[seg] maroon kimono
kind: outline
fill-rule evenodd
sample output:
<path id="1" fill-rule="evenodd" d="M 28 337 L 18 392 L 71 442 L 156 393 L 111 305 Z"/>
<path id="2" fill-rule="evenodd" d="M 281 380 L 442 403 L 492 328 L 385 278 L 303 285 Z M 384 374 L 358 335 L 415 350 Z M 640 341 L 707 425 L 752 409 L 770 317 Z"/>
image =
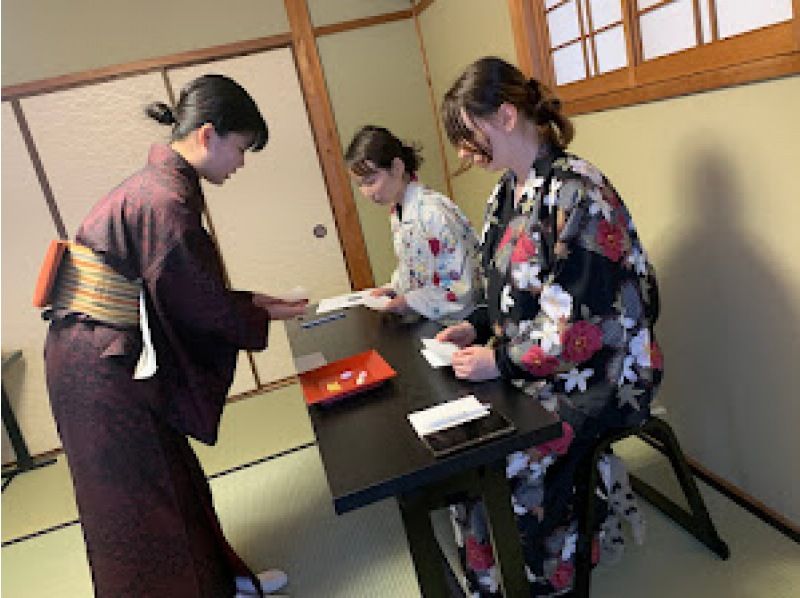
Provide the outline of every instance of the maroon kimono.
<path id="1" fill-rule="evenodd" d="M 157 375 L 144 381 L 131 379 L 142 346 L 140 329 L 114 327 L 75 313 L 54 313 L 45 348 L 48 387 L 51 404 L 71 472 L 96 593 L 100 597 L 221 597 L 234 595 L 234 575 L 246 575 L 249 571 L 225 542 L 212 502 L 210 488 L 186 435 L 211 445 L 216 441 L 219 422 L 240 349 L 260 350 L 266 346 L 269 314 L 253 305 L 251 293 L 226 289 L 220 258 L 200 219 L 204 200 L 196 170 L 168 146 L 156 145 L 151 149 L 147 165 L 102 199 L 85 219 L 75 240 L 102 255 L 105 262 L 130 280 L 143 280 L 150 327 L 158 363 Z"/>

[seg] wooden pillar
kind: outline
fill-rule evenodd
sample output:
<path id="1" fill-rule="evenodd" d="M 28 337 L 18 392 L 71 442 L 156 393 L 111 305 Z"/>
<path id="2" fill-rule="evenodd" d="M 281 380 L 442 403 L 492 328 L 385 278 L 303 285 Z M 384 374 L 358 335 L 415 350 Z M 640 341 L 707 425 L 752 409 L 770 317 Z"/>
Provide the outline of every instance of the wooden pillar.
<path id="1" fill-rule="evenodd" d="M 284 0 L 291 31 L 293 49 L 301 86 L 304 96 L 318 153 L 330 199 L 334 218 L 337 226 L 339 237 L 352 287 L 358 290 L 374 286 L 374 279 L 356 206 L 354 200 L 321 64 L 306 0 Z"/>

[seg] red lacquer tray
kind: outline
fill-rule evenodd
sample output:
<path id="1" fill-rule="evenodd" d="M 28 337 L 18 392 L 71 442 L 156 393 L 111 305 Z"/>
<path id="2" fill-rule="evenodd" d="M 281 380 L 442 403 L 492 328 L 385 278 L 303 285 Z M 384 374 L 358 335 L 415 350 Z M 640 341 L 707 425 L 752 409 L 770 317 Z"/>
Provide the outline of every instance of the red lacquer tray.
<path id="1" fill-rule="evenodd" d="M 374 350 L 369 350 L 304 373 L 299 376 L 307 404 L 326 404 L 364 391 L 374 387 L 395 376 L 397 372 Z"/>

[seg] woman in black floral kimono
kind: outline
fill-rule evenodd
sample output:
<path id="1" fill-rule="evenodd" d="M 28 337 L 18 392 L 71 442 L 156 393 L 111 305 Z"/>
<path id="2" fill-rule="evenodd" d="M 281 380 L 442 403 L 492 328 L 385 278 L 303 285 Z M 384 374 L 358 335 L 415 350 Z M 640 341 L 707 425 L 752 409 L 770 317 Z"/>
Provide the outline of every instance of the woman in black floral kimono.
<path id="1" fill-rule="evenodd" d="M 74 237 L 92 264 L 77 280 L 95 280 L 90 288 L 71 289 L 57 282 L 45 352 L 49 398 L 71 471 L 96 596 L 100 598 L 206 597 L 214 598 L 263 594 L 286 584 L 286 574 L 272 570 L 255 577 L 227 543 L 214 509 L 209 484 L 188 441 L 188 435 L 208 444 L 215 444 L 221 415 L 240 349 L 264 350 L 270 320 L 290 318 L 304 311 L 305 302 L 290 302 L 259 293 L 228 289 L 217 249 L 202 223 L 204 200 L 200 179 L 222 185 L 243 163 L 246 150 L 260 151 L 267 142 L 267 126 L 254 100 L 236 82 L 219 75 L 205 75 L 186 84 L 175 109 L 158 102 L 147 107 L 147 115 L 172 128 L 172 143 L 152 145 L 146 165 L 96 203 Z M 147 318 L 142 318 L 133 299 L 133 324 L 116 316 L 131 288 Z M 157 366 L 142 374 L 136 363 L 151 337 Z M 111 280 L 101 301 L 77 301 L 76 295 L 94 300 L 106 279 Z"/>
<path id="2" fill-rule="evenodd" d="M 503 173 L 488 202 L 482 236 L 482 271 L 486 304 L 466 321 L 445 329 L 437 337 L 463 347 L 452 357 L 455 376 L 477 382 L 502 376 L 561 417 L 564 436 L 558 441 L 510 455 L 507 469 L 533 595 L 557 595 L 571 588 L 576 525 L 572 511 L 574 469 L 598 435 L 614 428 L 643 421 L 662 376 L 662 357 L 652 330 L 657 313 L 657 296 L 653 272 L 625 205 L 604 175 L 589 163 L 564 151 L 573 136 L 573 126 L 561 112 L 560 102 L 538 81 L 526 78 L 518 69 L 498 58 L 483 58 L 469 66 L 444 96 L 442 111 L 446 133 L 464 161 Z M 452 512 L 470 589 L 488 596 L 497 591 L 497 578 L 480 503 L 454 505 Z M 593 552 L 612 553 L 619 538 L 614 508 L 601 510 L 609 515 Z M 604 482 L 628 482 L 620 461 L 611 455 L 600 467 Z M 640 520 L 633 517 L 634 532 L 641 532 Z"/>

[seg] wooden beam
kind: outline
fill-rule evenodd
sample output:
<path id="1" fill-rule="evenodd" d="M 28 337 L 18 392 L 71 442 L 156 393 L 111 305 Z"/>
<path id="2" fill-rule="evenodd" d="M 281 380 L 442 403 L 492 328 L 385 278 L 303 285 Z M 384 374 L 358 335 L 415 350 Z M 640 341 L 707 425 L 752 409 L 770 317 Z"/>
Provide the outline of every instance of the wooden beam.
<path id="1" fill-rule="evenodd" d="M 528 77 L 537 77 L 541 73 L 540 56 L 537 50 L 531 1 L 526 0 L 508 0 L 508 5 L 517 59 L 517 67 Z"/>
<path id="2" fill-rule="evenodd" d="M 448 196 L 451 200 L 456 201 L 453 192 L 449 166 L 446 154 L 444 138 L 442 131 L 439 110 L 432 84 L 432 79 L 423 37 L 419 21 L 418 14 L 414 11 L 413 19 L 421 53 L 426 81 L 429 93 L 429 98 L 434 116 L 434 122 L 441 159 L 444 170 L 446 189 Z"/>
<path id="3" fill-rule="evenodd" d="M 357 210 L 355 204 L 324 76 L 306 0 L 284 0 L 291 29 L 292 42 L 297 69 L 331 204 L 332 210 L 352 287 L 358 290 L 374 286 L 374 279 Z"/>
<path id="4" fill-rule="evenodd" d="M 800 0 L 793 0 L 793 20 L 795 35 L 795 49 L 800 51 Z"/>
<path id="5" fill-rule="evenodd" d="M 13 99 L 11 102 L 11 107 L 20 130 L 25 145 L 50 213 L 59 236 L 63 240 L 67 240 L 69 235 L 57 206 L 53 192 L 46 174 L 37 149 L 33 140 L 30 129 L 21 107 L 19 99 Z M 7 172 L 6 176 L 10 176 Z"/>
<path id="6" fill-rule="evenodd" d="M 171 68 L 181 67 L 209 61 L 240 56 L 281 47 L 288 47 L 291 43 L 291 33 L 277 35 L 190 51 L 149 59 L 105 67 L 14 85 L 2 87 L 2 100 L 33 96 L 60 90 L 79 87 L 127 76 Z"/>
<path id="7" fill-rule="evenodd" d="M 420 0 L 413 5 L 412 9 L 415 15 L 419 15 L 423 12 L 432 4 L 434 0 Z M 413 3 L 415 0 L 409 0 Z"/>
<path id="8" fill-rule="evenodd" d="M 411 9 L 404 10 L 346 21 L 318 27 L 314 28 L 314 33 L 318 37 L 352 30 L 411 18 L 413 13 Z"/>
<path id="9" fill-rule="evenodd" d="M 793 53 L 774 56 L 746 63 L 731 65 L 727 67 L 661 81 L 657 81 L 632 88 L 615 90 L 605 93 L 585 97 L 565 98 L 565 111 L 569 116 L 600 111 L 607 109 L 633 105 L 705 91 L 713 90 L 742 84 L 800 74 L 800 52 Z"/>

